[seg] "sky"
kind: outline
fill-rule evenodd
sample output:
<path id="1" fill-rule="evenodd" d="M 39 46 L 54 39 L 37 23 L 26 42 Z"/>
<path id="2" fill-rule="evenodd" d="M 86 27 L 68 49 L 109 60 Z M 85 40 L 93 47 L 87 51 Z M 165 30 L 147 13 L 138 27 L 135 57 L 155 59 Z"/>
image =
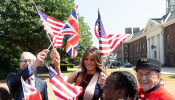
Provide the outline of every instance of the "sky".
<path id="1" fill-rule="evenodd" d="M 132 27 L 138 27 L 141 29 L 143 29 L 146 25 L 149 19 L 152 18 L 160 18 L 164 15 L 166 14 L 166 0 L 75 0 L 75 4 L 78 5 L 78 12 L 80 16 L 84 17 L 84 21 L 90 28 L 90 32 L 92 33 L 93 39 L 92 37 L 93 45 L 93 46 L 97 47 L 99 46 L 98 41 L 98 40 L 95 36 L 94 29 L 95 23 L 97 19 L 98 15 L 98 8 L 100 9 L 100 13 L 103 25 L 106 33 L 120 34 L 124 34 L 125 32 L 125 28 Z"/>

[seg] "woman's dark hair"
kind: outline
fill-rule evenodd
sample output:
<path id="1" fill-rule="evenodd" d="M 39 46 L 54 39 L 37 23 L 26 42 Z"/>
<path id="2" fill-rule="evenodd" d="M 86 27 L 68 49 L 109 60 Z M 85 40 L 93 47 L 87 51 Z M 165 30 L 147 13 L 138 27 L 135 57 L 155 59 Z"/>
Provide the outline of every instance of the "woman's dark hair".
<path id="1" fill-rule="evenodd" d="M 111 75 L 114 77 L 112 81 L 113 81 L 115 85 L 115 89 L 122 89 L 126 90 L 126 96 L 132 99 L 133 100 L 137 99 L 136 98 L 137 90 L 137 83 L 136 78 L 133 76 L 134 75 L 129 72 L 125 71 L 115 71 L 117 72 L 113 72 Z"/>
<path id="2" fill-rule="evenodd" d="M 87 70 L 84 64 L 84 62 L 86 58 L 87 55 L 90 54 L 93 56 L 96 63 L 97 64 L 96 71 L 100 73 L 100 71 L 101 73 L 103 68 L 103 73 L 107 74 L 106 70 L 105 72 L 104 62 L 101 61 L 104 61 L 100 59 L 102 59 L 102 55 L 101 57 L 100 52 L 98 48 L 94 47 L 88 47 L 85 51 L 83 55 L 81 65 L 80 63 L 81 71 L 81 76 L 78 80 L 77 78 L 78 82 L 85 80 L 84 79 L 84 77 L 87 72 Z"/>
<path id="3" fill-rule="evenodd" d="M 12 100 L 10 93 L 4 88 L 2 87 L 0 87 L 0 100 Z"/>

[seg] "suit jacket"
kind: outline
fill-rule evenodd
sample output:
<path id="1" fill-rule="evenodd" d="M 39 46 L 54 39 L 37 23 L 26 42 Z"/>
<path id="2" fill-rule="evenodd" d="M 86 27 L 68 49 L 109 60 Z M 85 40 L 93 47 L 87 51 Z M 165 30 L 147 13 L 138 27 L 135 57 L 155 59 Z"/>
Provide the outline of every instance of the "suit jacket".
<path id="1" fill-rule="evenodd" d="M 10 92 L 15 100 L 22 100 L 23 97 L 24 99 L 23 88 L 22 90 L 21 76 L 23 77 L 24 81 L 28 81 L 26 80 L 32 75 L 29 75 L 28 67 L 26 67 L 26 68 L 21 71 L 20 71 L 16 73 L 9 73 L 7 77 L 7 85 L 10 91 Z M 35 78 L 35 85 L 36 89 L 40 92 L 42 99 L 43 100 L 48 100 L 47 90 L 47 86 L 46 82 L 40 79 L 36 76 L 34 76 Z"/>

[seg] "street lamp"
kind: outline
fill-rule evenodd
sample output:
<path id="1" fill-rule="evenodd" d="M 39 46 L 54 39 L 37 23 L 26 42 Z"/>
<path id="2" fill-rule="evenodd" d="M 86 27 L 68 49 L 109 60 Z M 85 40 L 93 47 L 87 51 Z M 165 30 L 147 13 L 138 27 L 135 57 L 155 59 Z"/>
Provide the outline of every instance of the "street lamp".
<path id="1" fill-rule="evenodd" d="M 153 49 L 157 47 L 153 45 L 152 46 L 151 44 L 151 49 Z"/>

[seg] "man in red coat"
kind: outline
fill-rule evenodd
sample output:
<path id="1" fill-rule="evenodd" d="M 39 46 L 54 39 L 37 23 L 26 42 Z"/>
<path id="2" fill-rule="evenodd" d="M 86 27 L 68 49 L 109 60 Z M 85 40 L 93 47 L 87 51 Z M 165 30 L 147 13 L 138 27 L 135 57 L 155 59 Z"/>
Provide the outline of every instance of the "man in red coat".
<path id="1" fill-rule="evenodd" d="M 175 99 L 164 87 L 160 85 L 161 71 L 161 64 L 158 60 L 146 58 L 142 58 L 137 61 L 137 62 L 136 68 L 133 69 L 136 71 L 137 80 L 140 86 L 138 89 L 137 98 L 137 100 L 175 100 Z"/>

